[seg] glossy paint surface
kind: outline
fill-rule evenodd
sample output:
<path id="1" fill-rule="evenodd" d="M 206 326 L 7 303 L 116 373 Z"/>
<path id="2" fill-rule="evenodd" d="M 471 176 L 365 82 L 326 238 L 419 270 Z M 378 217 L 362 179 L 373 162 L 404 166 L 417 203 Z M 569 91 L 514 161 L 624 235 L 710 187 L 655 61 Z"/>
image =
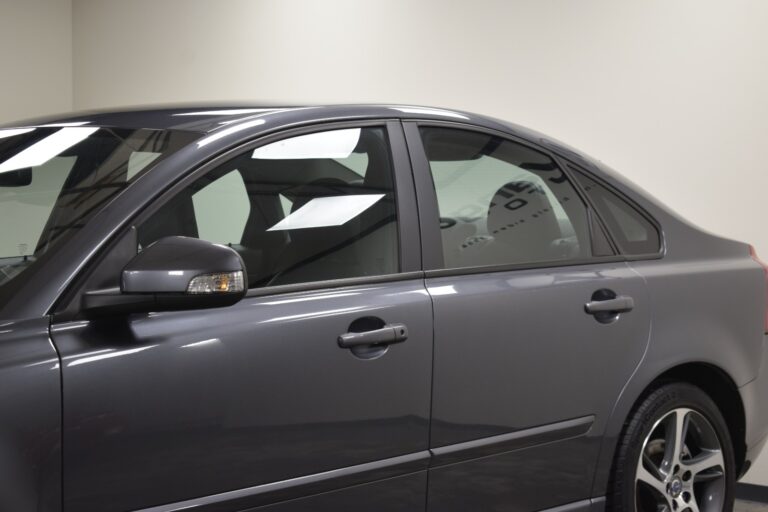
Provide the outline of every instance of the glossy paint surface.
<path id="1" fill-rule="evenodd" d="M 63 359 L 64 410 L 65 510 L 87 511 L 132 510 L 308 475 L 422 451 L 427 448 L 432 341 L 431 304 L 420 280 L 244 300 L 236 306 L 204 312 L 157 313 L 56 325 L 52 333 Z M 368 315 L 409 326 L 409 338 L 374 359 L 362 359 L 337 345 L 337 337 L 347 331 L 354 320 Z"/>
<path id="2" fill-rule="evenodd" d="M 437 447 L 589 415 L 597 417 L 590 437 L 599 436 L 614 403 L 606 397 L 622 388 L 636 368 L 647 347 L 651 309 L 643 280 L 624 263 L 469 275 L 427 279 L 427 287 L 434 301 L 435 335 L 432 446 Z M 514 491 L 522 501 L 532 501 L 538 509 L 588 497 L 589 483 L 599 444 L 578 437 L 558 444 L 560 471 L 572 471 L 583 480 L 581 484 L 553 487 L 548 471 L 529 471 L 523 480 L 510 456 L 498 454 L 499 461 L 485 460 L 481 470 L 459 469 L 437 471 L 429 478 L 432 485 L 446 487 L 439 493 L 445 500 L 458 471 L 465 473 L 462 479 L 477 501 L 489 505 L 499 498 L 495 489 L 485 486 L 489 479 Z M 609 324 L 600 323 L 583 308 L 598 289 L 609 289 L 634 298 L 636 307 Z M 527 448 L 521 457 L 535 467 L 550 459 L 551 445 Z M 560 501 L 551 502 L 554 493 Z"/>
<path id="3" fill-rule="evenodd" d="M 61 405 L 59 360 L 48 335 L 49 322 L 46 317 L 34 320 L 17 322 L 0 322 L 0 482 L 0 510 L 17 512 L 52 511 L 61 511 Z"/>
<path id="4" fill-rule="evenodd" d="M 768 433 L 768 416 L 760 411 L 768 392 L 763 325 L 765 282 L 762 268 L 750 258 L 746 244 L 722 239 L 695 228 L 601 164 L 548 137 L 511 124 L 462 112 L 403 106 L 350 106 L 277 108 L 218 105 L 125 112 L 88 113 L 27 123 L 86 122 L 101 126 L 183 129 L 201 136 L 129 186 L 57 250 L 55 261 L 32 270 L 27 286 L 0 296 L 0 477 L 0 510 L 195 512 L 339 510 L 599 510 L 606 491 L 616 439 L 634 403 L 658 376 L 685 365 L 715 368 L 732 385 L 745 408 L 746 433 L 737 433 L 750 461 Z M 98 287 L 119 278 L 119 271 L 89 280 L 98 261 L 124 262 L 134 255 L 110 246 L 173 184 L 206 164 L 252 143 L 315 126 L 351 122 L 388 124 L 394 154 L 400 206 L 403 275 L 362 282 L 317 283 L 298 289 L 259 290 L 234 306 L 218 309 L 87 318 L 78 301 L 86 282 Z M 419 163 L 421 142 L 403 137 L 418 132 L 418 124 L 439 122 L 492 131 L 529 143 L 587 171 L 643 207 L 662 226 L 664 253 L 644 259 L 618 257 L 557 267 L 438 271 L 436 216 L 422 192 L 431 185 Z M 367 315 L 408 326 L 408 340 L 361 356 L 338 346 L 338 336 L 348 332 L 353 321 Z M 606 325 L 584 312 L 584 305 L 598 288 L 633 297 L 635 308 Z"/>

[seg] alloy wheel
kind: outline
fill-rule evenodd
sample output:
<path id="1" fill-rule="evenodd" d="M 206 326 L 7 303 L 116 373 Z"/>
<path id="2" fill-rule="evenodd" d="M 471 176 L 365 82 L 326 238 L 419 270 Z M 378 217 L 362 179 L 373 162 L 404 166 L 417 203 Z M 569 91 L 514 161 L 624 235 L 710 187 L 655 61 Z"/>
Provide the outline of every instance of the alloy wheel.
<path id="1" fill-rule="evenodd" d="M 656 422 L 644 442 L 637 465 L 635 480 L 635 512 L 722 512 L 726 489 L 725 464 L 721 445 L 714 427 L 700 412 L 686 408 L 676 408 L 667 413 Z"/>

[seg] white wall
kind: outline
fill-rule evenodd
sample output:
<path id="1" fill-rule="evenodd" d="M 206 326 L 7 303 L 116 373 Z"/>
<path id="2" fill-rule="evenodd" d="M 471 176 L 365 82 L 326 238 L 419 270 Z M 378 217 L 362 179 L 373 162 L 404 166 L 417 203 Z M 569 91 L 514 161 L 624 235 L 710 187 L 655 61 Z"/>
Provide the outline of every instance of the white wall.
<path id="1" fill-rule="evenodd" d="M 762 152 L 768 133 L 768 2 L 761 0 L 476 0 L 469 2 L 419 0 L 74 0 L 74 107 L 83 108 L 173 101 L 236 100 L 299 102 L 379 102 L 416 103 L 466 109 L 513 120 L 556 136 L 608 162 L 695 222 L 716 232 L 751 242 L 768 259 L 768 231 L 765 227 L 768 172 Z M 19 88 L 21 100 L 47 98 L 52 82 L 66 90 L 65 69 L 50 70 L 46 64 Z M 761 460 L 747 480 L 768 485 L 768 460 Z M 13 38 L 0 31 L 3 43 L 17 45 L 21 28 L 38 23 L 13 21 Z M 57 111 L 59 105 L 37 104 L 25 107 Z M 53 4 L 57 1 L 24 0 L 23 4 Z M 17 59 L 11 69 L 23 69 Z"/>
<path id="2" fill-rule="evenodd" d="M 72 0 L 0 0 L 0 123 L 10 122 L 24 118 L 71 110 L 73 102 L 72 85 Z"/>
<path id="3" fill-rule="evenodd" d="M 221 99 L 296 102 L 402 102 L 459 108 L 509 119 L 556 136 L 614 166 L 692 220 L 710 230 L 754 243 L 768 259 L 768 231 L 762 222 L 768 211 L 762 200 L 768 188 L 768 172 L 762 152 L 768 132 L 768 6 L 764 0 L 644 0 L 635 2 L 608 0 L 476 0 L 470 3 L 433 0 L 177 0 L 74 0 L 75 108 L 174 101 Z"/>

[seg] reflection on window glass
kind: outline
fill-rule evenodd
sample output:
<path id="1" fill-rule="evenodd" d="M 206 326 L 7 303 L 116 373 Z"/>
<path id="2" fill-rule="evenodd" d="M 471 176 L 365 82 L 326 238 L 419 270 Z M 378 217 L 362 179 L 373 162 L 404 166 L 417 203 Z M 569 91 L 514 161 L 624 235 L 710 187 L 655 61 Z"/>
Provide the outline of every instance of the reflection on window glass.
<path id="1" fill-rule="evenodd" d="M 250 212 L 250 205 L 247 192 L 241 174 L 234 170 L 216 180 L 194 194 L 192 198 L 199 237 L 217 243 L 226 244 L 241 240 Z"/>
<path id="2" fill-rule="evenodd" d="M 57 245 L 82 227 L 112 198 L 132 180 L 160 159 L 192 141 L 197 135 L 174 131 L 73 126 L 65 127 L 46 126 L 21 128 L 0 129 L 0 285 L 12 280 L 45 254 L 54 252 Z"/>
<path id="3" fill-rule="evenodd" d="M 64 185 L 64 181 L 75 163 L 76 157 L 55 157 L 36 168 L 30 185 L 21 187 L 0 187 L 0 218 L 3 224 L 2 231 L 4 236 L 0 237 L 0 258 L 32 255 L 55 203 Z"/>
<path id="4" fill-rule="evenodd" d="M 308 282 L 353 277 L 390 274 L 399 271 L 395 201 L 390 152 L 384 128 L 355 128 L 314 133 L 281 140 L 242 154 L 201 178 L 175 197 L 139 228 L 140 244 L 145 246 L 163 237 L 178 235 L 196 237 L 231 246 L 242 256 L 247 268 L 250 287 Z"/>
<path id="5" fill-rule="evenodd" d="M 445 268 L 544 262 L 590 256 L 589 232 L 585 207 L 559 167 L 547 156 L 524 146 L 486 134 L 444 128 L 422 128 L 421 133 L 429 160 L 437 195 Z"/>
<path id="6" fill-rule="evenodd" d="M 130 180 L 158 158 L 162 155 L 158 152 L 136 151 L 132 151 L 129 157 L 127 172 L 127 179 Z"/>

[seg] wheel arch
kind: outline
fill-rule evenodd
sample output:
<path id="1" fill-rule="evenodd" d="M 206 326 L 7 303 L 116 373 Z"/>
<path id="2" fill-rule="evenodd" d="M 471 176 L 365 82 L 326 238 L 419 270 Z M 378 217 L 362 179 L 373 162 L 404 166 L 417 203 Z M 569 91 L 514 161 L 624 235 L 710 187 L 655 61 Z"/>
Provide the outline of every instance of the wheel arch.
<path id="1" fill-rule="evenodd" d="M 638 401 L 644 398 L 647 392 L 667 382 L 687 382 L 700 388 L 713 400 L 721 412 L 728 427 L 733 445 L 737 468 L 737 476 L 741 476 L 748 468 L 744 467 L 746 456 L 746 417 L 743 403 L 734 380 L 720 367 L 707 363 L 696 362 L 682 364 L 669 369 L 654 379 L 633 405 L 633 410 L 637 405 Z"/>
<path id="2" fill-rule="evenodd" d="M 602 488 L 602 492 L 592 493 L 596 496 L 605 494 L 609 491 L 610 481 L 609 475 L 613 473 L 613 467 L 616 450 L 629 418 L 646 397 L 661 386 L 673 382 L 685 382 L 700 388 L 713 400 L 723 416 L 731 436 L 737 468 L 737 479 L 749 469 L 745 466 L 746 456 L 746 417 L 743 403 L 735 382 L 726 371 L 714 364 L 703 362 L 684 362 L 664 370 L 651 380 L 635 397 L 626 413 L 620 418 L 615 418 L 616 423 L 620 421 L 620 432 L 610 438 L 610 457 L 606 462 L 610 471 L 601 482 L 596 481 L 596 491 Z"/>

